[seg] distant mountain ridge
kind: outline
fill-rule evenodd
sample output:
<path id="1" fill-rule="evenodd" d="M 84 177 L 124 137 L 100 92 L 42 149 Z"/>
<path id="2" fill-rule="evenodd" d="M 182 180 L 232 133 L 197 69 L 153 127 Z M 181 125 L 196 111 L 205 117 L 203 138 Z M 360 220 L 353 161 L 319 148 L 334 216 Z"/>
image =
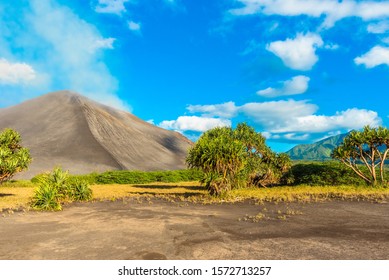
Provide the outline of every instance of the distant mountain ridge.
<path id="1" fill-rule="evenodd" d="M 341 134 L 327 138 L 311 144 L 302 144 L 298 145 L 286 152 L 292 160 L 311 160 L 316 161 L 314 160 L 320 161 L 327 160 L 331 159 L 331 154 L 332 150 L 340 144 L 347 135 L 347 134 Z"/>

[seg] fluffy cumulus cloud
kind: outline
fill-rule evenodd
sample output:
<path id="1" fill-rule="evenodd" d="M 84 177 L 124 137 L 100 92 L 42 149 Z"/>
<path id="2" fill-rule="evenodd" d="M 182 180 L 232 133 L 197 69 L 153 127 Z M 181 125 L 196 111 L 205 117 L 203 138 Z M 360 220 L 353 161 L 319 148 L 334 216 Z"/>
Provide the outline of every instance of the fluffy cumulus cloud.
<path id="1" fill-rule="evenodd" d="M 29 65 L 25 63 L 12 63 L 3 58 L 0 58 L 0 84 L 10 85 L 17 84 L 25 84 L 30 82 L 36 78 L 36 74 L 33 68 Z"/>
<path id="2" fill-rule="evenodd" d="M 387 17 L 389 13 L 389 2 L 385 1 L 364 1 L 350 0 L 346 1 L 330 0 L 255 0 L 236 0 L 240 5 L 240 7 L 230 10 L 230 13 L 237 16 L 257 14 L 289 16 L 296 16 L 305 15 L 317 18 L 324 16 L 324 27 L 332 27 L 336 21 L 349 17 L 358 17 L 364 20 L 375 20 Z"/>
<path id="3" fill-rule="evenodd" d="M 338 112 L 334 115 L 330 116 L 320 115 L 302 115 L 297 117 L 292 120 L 286 120 L 276 127 L 271 129 L 271 132 L 276 133 L 304 132 L 309 133 L 323 133 L 335 130 L 344 130 L 359 129 L 366 125 L 376 126 L 381 124 L 381 120 L 376 112 L 369 110 L 353 108 L 344 111 Z"/>
<path id="4" fill-rule="evenodd" d="M 272 133 L 324 133 L 336 130 L 344 130 L 359 129 L 366 125 L 370 125 L 375 126 L 380 124 L 381 120 L 376 112 L 368 110 L 354 108 L 339 112 L 332 116 L 320 115 L 315 114 L 318 109 L 316 105 L 301 101 L 287 100 L 289 101 L 279 101 L 259 103 L 249 103 L 242 106 L 240 110 L 254 121 L 264 127 L 264 129 Z"/>
<path id="5" fill-rule="evenodd" d="M 307 91 L 310 78 L 306 76 L 301 75 L 297 76 L 296 76 L 291 79 L 286 81 L 280 82 L 281 86 L 277 88 L 269 87 L 263 90 L 258 90 L 257 94 L 264 97 L 271 97 L 284 96 L 300 94 L 304 93 Z"/>
<path id="6" fill-rule="evenodd" d="M 363 55 L 354 59 L 354 62 L 359 65 L 364 65 L 368 68 L 372 68 L 381 65 L 385 65 L 389 66 L 389 47 L 377 46 L 375 46 L 369 51 Z"/>
<path id="7" fill-rule="evenodd" d="M 202 116 L 184 116 L 172 121 L 165 121 L 159 124 L 162 128 L 177 130 L 182 132 L 189 131 L 193 131 L 202 132 L 217 126 L 231 126 L 231 121 L 227 118 L 238 114 L 246 116 L 249 120 L 260 127 L 266 137 L 270 139 L 283 140 L 301 141 L 309 139 L 312 134 L 319 135 L 330 135 L 334 132 L 347 131 L 354 129 L 360 129 L 366 125 L 376 126 L 381 124 L 382 120 L 375 111 L 363 109 L 354 108 L 343 111 L 337 112 L 333 115 L 322 115 L 316 114 L 318 107 L 304 100 L 300 101 L 292 100 L 280 100 L 282 101 L 258 102 L 247 103 L 239 106 L 232 102 L 228 102 L 223 104 L 207 105 L 197 105 L 188 107 L 192 113 L 200 113 Z M 226 114 L 222 108 L 227 108 L 232 113 Z"/>
<path id="8" fill-rule="evenodd" d="M 284 41 L 276 41 L 271 43 L 267 45 L 266 49 L 271 52 L 277 56 L 282 60 L 285 65 L 292 69 L 305 71 L 311 69 L 316 63 L 319 59 L 316 53 L 316 49 L 323 46 L 323 40 L 318 34 L 310 33 L 304 35 L 300 33 L 296 37 L 291 39 L 289 38 Z"/>
<path id="9" fill-rule="evenodd" d="M 129 2 L 129 0 L 98 0 L 97 4 L 95 7 L 95 11 L 99 13 L 107 13 L 121 15 L 124 11 L 125 13 L 126 9 L 124 5 L 124 3 Z"/>
<path id="10" fill-rule="evenodd" d="M 213 118 L 193 116 L 180 116 L 176 120 L 164 121 L 159 124 L 160 127 L 167 129 L 174 130 L 182 132 L 184 131 L 188 131 L 203 132 L 216 127 L 220 127 L 231 126 L 231 121 L 226 119 L 218 118 Z"/>
<path id="11" fill-rule="evenodd" d="M 44 77 L 39 79 L 41 83 L 39 91 L 30 89 L 22 98 L 28 98 L 45 92 L 66 89 L 78 92 L 105 104 L 119 108 L 129 110 L 128 106 L 121 101 L 116 94 L 118 86 L 117 80 L 112 76 L 104 61 L 104 50 L 114 49 L 114 38 L 105 38 L 95 26 L 82 19 L 70 9 L 61 5 L 54 0 L 30 0 L 28 6 L 24 9 L 25 13 L 20 13 L 19 9 L 13 9 L 7 6 L 0 10 L 0 25 L 9 29 L 11 36 L 5 32 L 0 34 L 0 42 L 5 42 L 0 49 L 0 56 L 16 62 L 19 56 L 30 65 L 34 65 L 34 70 L 26 65 L 22 67 L 26 73 L 30 73 L 26 76 L 32 78 L 35 72 Z M 2 17 L 1 12 L 15 15 L 7 17 Z"/>
<path id="12" fill-rule="evenodd" d="M 254 122 L 264 127 L 268 131 L 272 131 L 285 126 L 286 122 L 291 121 L 298 118 L 302 116 L 306 116 L 314 114 L 318 108 L 316 105 L 308 103 L 307 101 L 282 100 L 281 101 L 257 102 L 247 103 L 239 107 L 239 112 L 245 115 Z"/>

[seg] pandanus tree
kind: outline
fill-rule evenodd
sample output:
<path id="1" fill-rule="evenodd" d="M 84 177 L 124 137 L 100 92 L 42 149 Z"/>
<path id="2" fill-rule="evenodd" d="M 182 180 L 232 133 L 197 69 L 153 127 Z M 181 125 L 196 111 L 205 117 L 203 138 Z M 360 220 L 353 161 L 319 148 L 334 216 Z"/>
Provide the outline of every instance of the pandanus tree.
<path id="1" fill-rule="evenodd" d="M 206 185 L 210 193 L 217 195 L 237 187 L 256 186 L 265 186 L 277 183 L 281 177 L 281 175 L 289 170 L 290 166 L 290 158 L 285 154 L 276 154 L 265 144 L 265 138 L 251 127 L 244 123 L 239 123 L 235 129 L 228 127 L 218 127 L 210 130 L 204 133 L 190 150 L 186 161 L 189 167 L 201 169 L 205 174 L 203 181 Z"/>
<path id="2" fill-rule="evenodd" d="M 20 145 L 21 139 L 20 134 L 14 130 L 10 129 L 4 129 L 0 134 L 0 184 L 5 181 L 11 179 L 16 173 L 26 169 L 31 161 L 31 157 L 28 149 L 23 147 Z"/>
<path id="3" fill-rule="evenodd" d="M 337 159 L 353 170 L 356 174 L 369 184 L 375 185 L 379 180 L 382 184 L 386 182 L 384 165 L 388 156 L 389 148 L 389 130 L 384 127 L 371 128 L 370 126 L 365 126 L 362 131 L 352 131 L 346 136 L 341 144 L 334 149 L 331 156 L 336 159 Z"/>

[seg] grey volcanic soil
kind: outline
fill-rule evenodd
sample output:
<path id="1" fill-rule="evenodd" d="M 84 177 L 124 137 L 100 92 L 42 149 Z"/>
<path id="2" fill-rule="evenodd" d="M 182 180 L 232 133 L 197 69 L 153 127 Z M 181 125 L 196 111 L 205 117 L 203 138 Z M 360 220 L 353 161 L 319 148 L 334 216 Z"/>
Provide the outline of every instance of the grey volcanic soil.
<path id="1" fill-rule="evenodd" d="M 173 170 L 186 168 L 185 159 L 192 142 L 179 133 L 163 129 L 146 122 L 127 112 L 115 109 L 93 101 L 76 93 L 65 91 L 60 91 L 47 94 L 8 108 L 0 108 L 0 131 L 7 127 L 15 129 L 22 135 L 22 145 L 30 149 L 33 160 L 28 170 L 22 172 L 14 177 L 20 179 L 30 179 L 37 174 L 52 170 L 55 166 L 59 166 L 73 174 L 82 174 L 112 170 Z"/>
<path id="2" fill-rule="evenodd" d="M 389 203 L 351 202 L 339 201 L 305 204 L 272 204 L 258 205 L 248 202 L 233 204 L 210 205 L 175 203 L 154 199 L 150 201 L 145 200 L 128 199 L 112 202 L 99 202 L 68 205 L 62 212 L 20 212 L 0 217 L 0 259 L 7 259 L 389 259 Z M 286 220 L 279 219 L 279 210 L 283 214 L 287 209 L 304 214 L 287 216 Z M 254 222 L 251 217 L 257 215 L 260 211 L 270 218 Z"/>

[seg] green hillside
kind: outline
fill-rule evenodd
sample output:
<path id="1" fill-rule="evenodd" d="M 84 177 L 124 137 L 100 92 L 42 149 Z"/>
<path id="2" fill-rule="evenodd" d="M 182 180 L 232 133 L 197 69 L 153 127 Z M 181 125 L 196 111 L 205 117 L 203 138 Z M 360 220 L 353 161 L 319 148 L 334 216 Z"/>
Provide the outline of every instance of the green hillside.
<path id="1" fill-rule="evenodd" d="M 317 161 L 328 160 L 332 158 L 330 156 L 333 149 L 339 145 L 347 134 L 342 134 L 334 136 L 319 141 L 312 144 L 304 144 L 298 145 L 286 152 L 292 160 L 319 160 Z"/>

